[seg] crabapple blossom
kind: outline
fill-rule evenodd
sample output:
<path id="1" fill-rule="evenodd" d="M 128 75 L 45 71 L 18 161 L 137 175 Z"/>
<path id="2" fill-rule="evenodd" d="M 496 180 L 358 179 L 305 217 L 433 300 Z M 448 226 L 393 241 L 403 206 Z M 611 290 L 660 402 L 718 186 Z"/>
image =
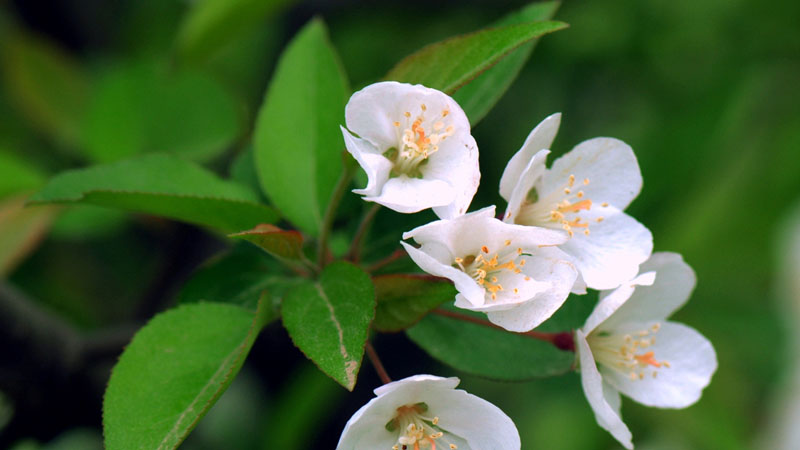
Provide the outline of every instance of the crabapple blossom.
<path id="1" fill-rule="evenodd" d="M 696 402 L 717 368 L 716 354 L 710 342 L 694 329 L 665 319 L 686 302 L 695 284 L 695 275 L 691 268 L 676 253 L 655 253 L 641 267 L 642 274 L 614 290 L 601 292 L 600 300 L 582 328 L 576 331 L 575 338 L 580 367 L 582 386 L 599 424 L 627 448 L 632 448 L 631 433 L 620 416 L 620 392 L 645 405 L 663 408 L 684 408 Z"/>
<path id="2" fill-rule="evenodd" d="M 459 378 L 445 378 L 429 375 L 417 375 L 386 384 L 374 390 L 376 396 L 354 414 L 347 423 L 338 443 L 336 450 L 391 450 L 442 450 L 446 449 L 473 450 L 519 450 L 521 446 L 518 432 L 512 420 L 496 406 L 476 396 L 455 388 L 459 383 Z"/>
<path id="3" fill-rule="evenodd" d="M 549 170 L 545 166 L 547 154 L 560 125 L 560 113 L 548 117 L 534 128 L 519 151 L 509 161 L 500 182 L 500 194 L 509 203 L 503 221 L 517 224 L 543 227 L 560 230 L 569 240 L 558 247 L 571 256 L 585 284 L 592 289 L 612 289 L 635 276 L 639 265 L 651 255 L 653 243 L 650 231 L 623 211 L 638 194 L 642 185 L 642 178 L 637 161 L 630 147 L 622 141 L 610 138 L 595 138 L 583 142 L 555 161 Z M 579 284 L 575 291 L 582 290 Z"/>
<path id="4" fill-rule="evenodd" d="M 345 108 L 346 129 L 342 128 L 346 148 L 366 172 L 368 178 L 367 187 L 352 191 L 365 196 L 364 200 L 378 203 L 401 213 L 411 213 L 430 208 L 441 218 L 453 218 L 466 212 L 479 184 L 478 148 L 470 132 L 469 121 L 461 108 L 453 99 L 442 92 L 419 85 L 413 85 L 389 81 L 372 84 L 353 94 Z"/>
<path id="5" fill-rule="evenodd" d="M 495 218 L 495 207 L 491 206 L 453 219 L 435 221 L 403 234 L 404 239 L 413 239 L 421 248 L 402 242 L 407 252 L 417 265 L 428 273 L 452 280 L 458 292 L 455 301 L 457 307 L 487 313 L 489 321 L 511 331 L 529 331 L 551 316 L 565 301 L 577 277 L 577 272 L 566 254 L 554 246 L 565 241 L 567 236 L 557 231 L 544 228 L 507 224 Z"/>

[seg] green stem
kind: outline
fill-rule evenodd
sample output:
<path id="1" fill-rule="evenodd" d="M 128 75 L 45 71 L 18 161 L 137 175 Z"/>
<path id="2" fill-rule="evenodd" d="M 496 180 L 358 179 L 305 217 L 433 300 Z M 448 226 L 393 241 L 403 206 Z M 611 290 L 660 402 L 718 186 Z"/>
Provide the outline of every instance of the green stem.
<path id="1" fill-rule="evenodd" d="M 317 244 L 317 267 L 321 270 L 326 265 L 328 252 L 328 241 L 337 210 L 342 198 L 348 187 L 355 173 L 357 166 L 352 165 L 345 162 L 344 167 L 337 182 L 332 193 L 324 215 Z"/>
<path id="2" fill-rule="evenodd" d="M 361 251 L 364 238 L 365 238 L 376 215 L 381 206 L 374 202 L 371 207 L 366 212 L 354 236 L 346 258 L 356 263 L 359 262 L 361 255 Z"/>

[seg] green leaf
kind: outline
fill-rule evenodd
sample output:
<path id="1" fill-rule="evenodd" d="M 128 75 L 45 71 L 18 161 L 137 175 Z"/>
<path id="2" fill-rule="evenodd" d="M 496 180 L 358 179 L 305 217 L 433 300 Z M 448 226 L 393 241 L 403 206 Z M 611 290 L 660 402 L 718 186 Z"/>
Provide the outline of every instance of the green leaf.
<path id="1" fill-rule="evenodd" d="M 301 261 L 304 256 L 302 252 L 303 240 L 302 234 L 293 230 L 284 230 L 269 224 L 261 224 L 250 230 L 232 234 L 228 237 L 243 239 L 259 247 L 268 253 L 278 258 L 294 261 Z"/>
<path id="2" fill-rule="evenodd" d="M 574 353 L 559 350 L 550 343 L 538 340 L 518 334 L 438 315 L 434 313 L 428 315 L 415 326 L 406 330 L 407 335 L 430 355 L 460 371 L 496 380 L 525 380 L 534 378 L 561 374 L 570 370 L 575 358 Z M 485 319 L 485 315 L 473 314 L 468 311 L 458 310 L 458 312 Z"/>
<path id="3" fill-rule="evenodd" d="M 117 208 L 162 216 L 219 229 L 229 232 L 250 228 L 260 223 L 269 223 L 278 219 L 273 210 L 267 206 L 257 203 L 255 193 L 240 185 L 222 179 L 202 168 L 173 156 L 154 154 L 133 159 L 65 172 L 55 177 L 40 191 L 30 198 L 30 203 L 84 203 Z"/>
<path id="4" fill-rule="evenodd" d="M 85 75 L 75 61 L 60 49 L 48 41 L 18 32 L 5 34 L 0 53 L 6 86 L 6 91 L 32 124 L 61 144 L 71 146 L 77 143 L 79 134 L 79 126 L 86 104 L 89 88 Z"/>
<path id="5" fill-rule="evenodd" d="M 82 131 L 83 144 L 87 152 L 95 161 L 104 162 L 114 161 L 145 152 L 165 152 L 174 153 L 195 160 L 205 160 L 218 155 L 228 147 L 237 136 L 240 127 L 237 106 L 233 98 L 213 79 L 202 72 L 190 71 L 171 72 L 152 63 L 114 67 L 100 80 L 88 109 Z"/>
<path id="6" fill-rule="evenodd" d="M 410 83 L 418 83 L 451 94 L 499 61 L 510 51 L 545 34 L 565 28 L 567 25 L 561 22 L 546 21 L 505 26 L 500 28 L 486 29 L 452 38 L 427 46 L 402 60 L 387 74 L 386 79 Z"/>
<path id="7" fill-rule="evenodd" d="M 110 450 L 141 448 L 165 450 L 177 447 L 222 394 L 239 371 L 255 339 L 265 322 L 260 306 L 257 314 L 235 306 L 213 303 L 197 303 L 178 307 L 157 316 L 138 332 L 121 356 L 113 371 L 105 394 L 103 419 L 106 448 Z"/>
<path id="8" fill-rule="evenodd" d="M 39 207 L 25 208 L 26 194 L 9 197 L 0 201 L 0 279 L 8 274 L 31 252 L 36 249 L 39 243 L 44 237 L 59 209 L 54 207 Z"/>
<path id="9" fill-rule="evenodd" d="M 368 275 L 353 265 L 343 262 L 335 262 L 325 268 L 318 281 L 305 283 L 290 291 L 284 299 L 282 310 L 283 323 L 296 346 L 324 372 L 349 390 L 353 390 L 362 359 L 369 326 L 375 313 L 375 294 L 373 285 Z"/>
<path id="10" fill-rule="evenodd" d="M 199 2 L 195 2 L 182 22 L 177 38 L 177 53 L 182 60 L 196 63 L 207 59 L 214 54 L 228 43 L 260 25 L 265 19 L 294 1 L 292 0 L 204 0 Z"/>
<path id="11" fill-rule="evenodd" d="M 339 126 L 343 122 L 344 108 L 348 94 L 347 82 L 337 56 L 327 37 L 322 20 L 314 19 L 299 32 L 282 55 L 258 117 L 254 139 L 256 164 L 261 184 L 266 194 L 283 215 L 301 229 L 311 235 L 317 235 L 326 208 L 342 168 L 343 143 Z"/>
<path id="12" fill-rule="evenodd" d="M 473 126 L 482 119 L 497 102 L 510 86 L 528 59 L 538 39 L 534 39 L 512 51 L 494 65 L 488 69 L 475 79 L 465 85 L 454 94 L 454 98 L 464 110 Z M 497 27 L 547 20 L 552 19 L 560 5 L 558 1 L 532 3 L 522 9 L 506 16 L 491 25 Z"/>
<path id="13" fill-rule="evenodd" d="M 373 325 L 379 332 L 397 332 L 412 326 L 429 312 L 443 303 L 454 299 L 457 293 L 452 283 L 448 280 L 420 275 L 384 275 L 373 278 L 377 301 L 376 314 Z"/>
<path id="14" fill-rule="evenodd" d="M 45 177 L 39 170 L 23 159 L 10 152 L 0 150 L 0 199 L 10 194 L 31 190 L 39 187 L 44 183 Z"/>
<path id="15" fill-rule="evenodd" d="M 178 296 L 178 302 L 182 304 L 203 301 L 233 304 L 248 309 L 254 309 L 264 294 L 268 295 L 276 319 L 280 300 L 289 288 L 298 284 L 299 279 L 288 276 L 280 265 L 249 244 L 241 243 L 229 251 L 213 257 L 197 270 L 184 286 Z"/>

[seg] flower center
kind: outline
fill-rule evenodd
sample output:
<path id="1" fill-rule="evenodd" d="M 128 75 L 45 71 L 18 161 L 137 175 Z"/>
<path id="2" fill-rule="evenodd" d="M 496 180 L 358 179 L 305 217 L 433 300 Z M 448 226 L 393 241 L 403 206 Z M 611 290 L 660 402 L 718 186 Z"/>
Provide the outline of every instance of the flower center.
<path id="1" fill-rule="evenodd" d="M 393 123 L 397 131 L 398 147 L 392 147 L 383 154 L 395 164 L 391 176 L 406 175 L 412 177 L 422 178 L 420 166 L 426 163 L 429 156 L 438 151 L 440 143 L 455 133 L 455 126 L 445 124 L 446 117 L 450 114 L 449 110 L 445 109 L 438 115 L 432 117 L 427 112 L 426 104 L 421 104 L 418 115 L 414 116 L 408 111 L 404 112 L 402 121 L 397 121 Z"/>
<path id="2" fill-rule="evenodd" d="M 526 262 L 522 248 L 512 249 L 510 240 L 506 240 L 504 246 L 499 251 L 492 254 L 489 248 L 485 245 L 481 247 L 481 251 L 476 255 L 469 255 L 463 258 L 459 257 L 455 258 L 454 267 L 458 268 L 469 275 L 489 292 L 492 300 L 497 300 L 497 293 L 504 290 L 503 286 L 499 282 L 499 276 L 505 271 L 515 274 L 519 274 Z M 518 293 L 518 288 L 513 288 L 514 294 Z M 525 276 L 525 281 L 530 281 L 530 277 Z"/>
<path id="3" fill-rule="evenodd" d="M 447 439 L 443 430 L 438 425 L 439 417 L 428 417 L 424 415 L 428 409 L 427 404 L 422 402 L 411 405 L 405 405 L 398 408 L 395 417 L 386 424 L 386 429 L 391 432 L 399 431 L 397 442 L 391 450 L 418 450 L 422 449 L 436 450 L 437 443 L 444 444 L 452 450 L 458 447 Z"/>
<path id="4" fill-rule="evenodd" d="M 572 237 L 577 229 L 582 229 L 584 234 L 588 236 L 590 232 L 589 228 L 590 222 L 580 216 L 581 211 L 590 211 L 593 204 L 592 200 L 586 198 L 583 191 L 575 187 L 576 179 L 575 175 L 571 174 L 563 186 L 549 194 L 545 198 L 539 199 L 538 194 L 535 188 L 531 189 L 514 222 L 518 224 L 546 226 L 551 228 L 558 227 L 563 229 Z M 585 186 L 589 185 L 590 181 L 587 177 L 582 183 Z M 596 217 L 595 222 L 601 222 L 604 217 Z M 608 203 L 603 202 L 601 206 L 606 207 Z"/>
<path id="5" fill-rule="evenodd" d="M 655 358 L 655 352 L 646 348 L 655 344 L 655 336 L 660 328 L 660 324 L 656 323 L 649 328 L 628 334 L 592 333 L 587 340 L 597 361 L 607 367 L 616 370 L 627 373 L 631 380 L 644 379 L 648 370 L 653 378 L 657 378 L 658 369 L 671 367 L 668 361 L 660 361 Z"/>

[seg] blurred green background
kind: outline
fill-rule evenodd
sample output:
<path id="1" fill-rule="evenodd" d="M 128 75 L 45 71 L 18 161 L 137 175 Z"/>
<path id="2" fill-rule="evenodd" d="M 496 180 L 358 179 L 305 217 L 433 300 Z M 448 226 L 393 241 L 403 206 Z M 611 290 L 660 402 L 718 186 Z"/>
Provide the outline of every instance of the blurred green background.
<path id="1" fill-rule="evenodd" d="M 643 172 L 644 189 L 628 211 L 653 231 L 656 250 L 679 251 L 698 274 L 699 284 L 691 301 L 674 317 L 707 335 L 718 351 L 719 369 L 700 402 L 684 411 L 656 411 L 625 400 L 622 411 L 639 449 L 751 449 L 771 425 L 771 398 L 780 397 L 785 370 L 800 357 L 788 344 L 793 321 L 782 308 L 787 294 L 777 284 L 782 222 L 800 199 L 800 1 L 786 0 L 766 3 L 742 0 L 600 0 L 564 2 L 556 16 L 571 28 L 543 38 L 512 88 L 473 132 L 481 151 L 482 184 L 472 208 L 500 202 L 496 190 L 503 167 L 534 125 L 553 112 L 562 111 L 562 126 L 553 148 L 556 157 L 586 138 L 614 136 L 633 146 Z M 256 185 L 247 143 L 276 58 L 297 29 L 316 14 L 324 17 L 354 89 L 377 80 L 398 60 L 429 42 L 482 27 L 525 2 L 412 2 L 149 0 L 111 2 L 70 0 L 26 1 L 0 2 L 0 275 L 48 317 L 89 334 L 138 323 L 171 305 L 177 290 L 200 262 L 230 244 L 190 226 L 96 208 L 21 208 L 23 199 L 53 173 L 149 151 L 170 151 L 203 163 L 217 172 Z M 272 326 L 261 336 L 241 376 L 184 445 L 186 449 L 333 448 L 344 423 L 369 397 L 378 380 L 366 364 L 354 394 L 348 394 L 305 362 L 279 327 Z M 1 350 L 0 447 L 67 449 L 100 448 L 100 397 L 115 351 L 101 348 L 97 362 L 58 378 L 58 361 L 43 367 L 27 347 L 9 339 Z M 516 421 L 525 449 L 596 449 L 619 448 L 595 422 L 575 373 L 561 377 L 517 384 L 501 384 L 462 375 L 462 387 L 497 404 Z M 417 373 L 458 374 L 435 363 L 401 335 L 379 336 L 376 345 L 394 379 Z M 209 30 L 208 15 L 224 7 L 234 8 L 228 21 Z M 375 229 L 390 222 L 411 223 L 382 210 Z M 344 212 L 360 207 L 356 197 L 349 195 Z"/>

